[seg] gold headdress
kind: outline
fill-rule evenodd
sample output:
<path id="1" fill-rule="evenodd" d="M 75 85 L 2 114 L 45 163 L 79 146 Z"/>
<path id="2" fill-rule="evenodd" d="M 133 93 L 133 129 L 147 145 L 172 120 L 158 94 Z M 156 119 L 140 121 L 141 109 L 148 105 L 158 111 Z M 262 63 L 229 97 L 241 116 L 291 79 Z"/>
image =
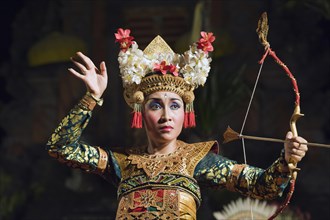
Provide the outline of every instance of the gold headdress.
<path id="1" fill-rule="evenodd" d="M 137 128 L 142 128 L 142 117 L 141 110 L 144 97 L 156 91 L 167 91 L 174 92 L 181 96 L 186 105 L 184 127 L 195 127 L 195 117 L 193 107 L 194 95 L 193 90 L 206 82 L 210 68 L 211 59 L 208 55 L 208 51 L 213 51 L 212 43 L 215 39 L 212 33 L 201 32 L 202 37 L 198 42 L 193 44 L 188 51 L 183 54 L 176 54 L 160 36 L 155 37 L 143 52 L 139 49 L 137 44 L 130 35 L 130 29 L 123 30 L 120 27 L 115 35 L 117 43 L 119 41 L 121 50 L 118 57 L 120 71 L 123 82 L 124 92 L 124 98 L 128 105 L 134 109 L 133 114 L 132 127 Z"/>

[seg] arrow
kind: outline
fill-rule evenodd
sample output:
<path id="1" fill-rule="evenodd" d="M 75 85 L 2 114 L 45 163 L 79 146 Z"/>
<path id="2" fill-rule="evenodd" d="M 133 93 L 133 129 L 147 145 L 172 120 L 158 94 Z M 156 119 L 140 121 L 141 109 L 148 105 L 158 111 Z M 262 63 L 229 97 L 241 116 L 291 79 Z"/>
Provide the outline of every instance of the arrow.
<path id="1" fill-rule="evenodd" d="M 287 143 L 291 142 L 288 140 L 276 139 L 277 138 L 260 137 L 256 136 L 242 135 L 232 129 L 228 126 L 226 130 L 223 135 L 224 139 L 223 144 L 236 140 L 241 139 L 248 139 L 260 141 L 275 142 L 283 143 Z M 330 145 L 328 144 L 324 144 L 308 142 L 309 143 L 303 143 L 309 146 L 329 148 L 330 148 Z"/>

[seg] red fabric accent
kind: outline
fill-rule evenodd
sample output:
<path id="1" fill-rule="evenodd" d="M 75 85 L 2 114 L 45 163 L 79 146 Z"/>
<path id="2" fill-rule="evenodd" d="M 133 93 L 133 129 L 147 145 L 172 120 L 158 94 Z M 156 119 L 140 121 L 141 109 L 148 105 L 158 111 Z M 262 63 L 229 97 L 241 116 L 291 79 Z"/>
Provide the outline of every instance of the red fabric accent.
<path id="1" fill-rule="evenodd" d="M 185 112 L 184 117 L 184 128 L 188 128 L 188 112 Z"/>
<path id="2" fill-rule="evenodd" d="M 142 128 L 142 114 L 143 113 L 139 112 L 134 111 L 133 114 L 131 128 Z"/>
<path id="3" fill-rule="evenodd" d="M 195 116 L 194 111 L 188 113 L 189 115 L 189 127 L 196 127 Z"/>
<path id="4" fill-rule="evenodd" d="M 130 210 L 130 212 L 146 212 L 147 210 L 147 209 L 143 207 L 140 207 Z"/>
<path id="5" fill-rule="evenodd" d="M 190 111 L 192 112 L 185 112 L 184 121 L 184 128 L 189 128 L 196 127 L 195 116 L 194 111 Z"/>

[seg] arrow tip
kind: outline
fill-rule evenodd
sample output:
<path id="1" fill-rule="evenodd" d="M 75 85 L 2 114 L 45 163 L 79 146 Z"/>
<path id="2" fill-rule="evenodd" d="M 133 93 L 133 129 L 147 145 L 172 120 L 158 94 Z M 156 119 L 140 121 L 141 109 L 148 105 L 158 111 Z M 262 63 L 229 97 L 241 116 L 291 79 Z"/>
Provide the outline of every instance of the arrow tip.
<path id="1" fill-rule="evenodd" d="M 226 130 L 223 135 L 224 139 L 223 143 L 225 144 L 226 143 L 230 142 L 234 140 L 238 140 L 239 138 L 239 134 L 228 126 Z"/>

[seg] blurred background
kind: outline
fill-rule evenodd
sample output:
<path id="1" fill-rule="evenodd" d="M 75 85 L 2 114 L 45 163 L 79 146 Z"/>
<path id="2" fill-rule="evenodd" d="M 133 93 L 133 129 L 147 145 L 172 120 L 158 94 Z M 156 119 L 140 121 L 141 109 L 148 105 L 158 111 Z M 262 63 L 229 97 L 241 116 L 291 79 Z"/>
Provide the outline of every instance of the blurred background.
<path id="1" fill-rule="evenodd" d="M 208 81 L 204 87 L 196 90 L 195 110 L 197 117 L 197 128 L 185 130 L 180 139 L 190 142 L 215 139 L 219 141 L 221 154 L 239 162 L 244 162 L 241 142 L 222 144 L 224 132 L 229 124 L 235 130 L 240 130 L 251 92 L 259 68 L 258 61 L 264 53 L 255 31 L 261 13 L 267 11 L 270 28 L 268 38 L 272 48 L 293 73 L 300 87 L 301 99 L 301 111 L 306 115 L 298 121 L 298 133 L 311 142 L 330 143 L 330 2 L 326 0 L 279 0 L 275 1 L 249 0 L 154 0 L 150 1 L 144 0 L 13 0 L 1 5 L 0 118 L 0 219 L 79 219 L 114 219 L 116 208 L 116 189 L 100 177 L 68 168 L 49 157 L 45 149 L 45 143 L 60 121 L 85 93 L 85 86 L 68 73 L 67 68 L 72 67 L 68 59 L 78 51 L 86 53 L 98 65 L 104 59 L 108 68 L 109 86 L 104 96 L 104 106 L 95 108 L 93 118 L 83 134 L 84 141 L 112 149 L 144 144 L 146 139 L 143 131 L 130 129 L 130 110 L 124 102 L 117 58 L 119 46 L 115 44 L 114 34 L 119 27 L 130 28 L 141 50 L 159 33 L 177 53 L 187 51 L 190 44 L 198 39 L 200 30 L 212 32 L 216 35 L 215 51 L 212 55 L 212 67 Z M 245 128 L 245 134 L 280 138 L 284 138 L 289 128 L 289 121 L 294 105 L 294 93 L 289 79 L 284 72 L 271 58 L 266 58 L 260 80 Z M 293 219 L 330 219 L 330 149 L 310 147 L 307 155 L 301 163 L 295 191 L 286 213 Z M 265 169 L 277 158 L 283 145 L 246 141 L 247 163 Z M 202 189 L 203 203 L 198 212 L 198 219 L 214 219 L 213 212 L 222 210 L 223 206 L 238 198 L 237 194 L 222 190 Z M 282 203 L 283 197 L 271 203 Z"/>

